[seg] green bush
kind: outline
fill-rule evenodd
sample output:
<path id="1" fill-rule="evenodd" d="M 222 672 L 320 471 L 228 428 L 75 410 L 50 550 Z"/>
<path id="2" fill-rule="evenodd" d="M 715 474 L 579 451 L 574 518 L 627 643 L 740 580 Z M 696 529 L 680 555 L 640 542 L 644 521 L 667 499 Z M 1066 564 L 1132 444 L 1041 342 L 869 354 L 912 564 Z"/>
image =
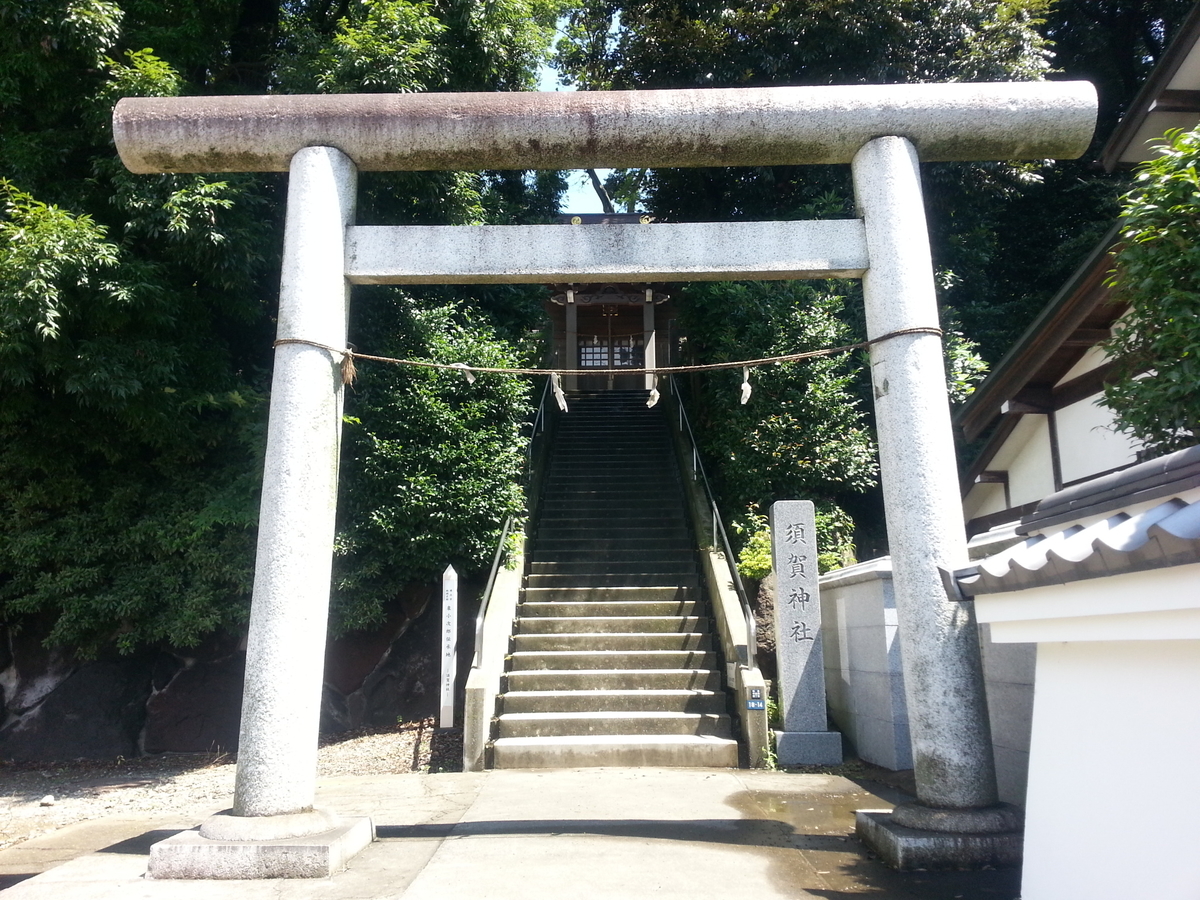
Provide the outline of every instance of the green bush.
<path id="1" fill-rule="evenodd" d="M 821 574 L 856 563 L 853 537 L 854 522 L 846 512 L 832 503 L 822 503 L 815 511 L 818 551 L 818 569 Z M 733 524 L 736 532 L 744 541 L 738 556 L 738 572 L 746 579 L 761 580 L 769 575 L 773 567 L 772 560 L 771 533 L 767 517 L 757 513 L 753 508 Z"/>
<path id="2" fill-rule="evenodd" d="M 1117 376 L 1105 389 L 1104 403 L 1114 411 L 1118 429 L 1145 443 L 1148 455 L 1159 455 L 1196 444 L 1200 437 L 1200 173 L 1200 133 L 1169 131 L 1157 157 L 1142 165 L 1137 175 L 1135 189 L 1124 197 L 1123 226 L 1111 282 L 1117 296 L 1131 307 L 1105 346 L 1117 365 Z"/>
<path id="3" fill-rule="evenodd" d="M 387 601 L 409 583 L 433 579 L 451 562 L 461 571 L 486 569 L 506 518 L 524 509 L 519 477 L 525 460 L 521 425 L 530 419 L 530 382 L 515 376 L 479 374 L 472 383 L 460 372 L 363 362 L 359 380 L 348 399 L 333 610 L 337 630 L 365 628 L 384 619 Z M 361 298 L 361 326 L 376 335 L 383 349 L 377 355 L 496 367 L 520 366 L 522 358 L 479 314 L 436 297 L 419 300 L 400 290 L 382 289 Z"/>
<path id="4" fill-rule="evenodd" d="M 738 571 L 744 579 L 761 580 L 767 577 L 772 570 L 771 534 L 764 517 L 754 517 L 763 520 L 763 525 L 752 533 L 746 541 L 738 555 Z"/>

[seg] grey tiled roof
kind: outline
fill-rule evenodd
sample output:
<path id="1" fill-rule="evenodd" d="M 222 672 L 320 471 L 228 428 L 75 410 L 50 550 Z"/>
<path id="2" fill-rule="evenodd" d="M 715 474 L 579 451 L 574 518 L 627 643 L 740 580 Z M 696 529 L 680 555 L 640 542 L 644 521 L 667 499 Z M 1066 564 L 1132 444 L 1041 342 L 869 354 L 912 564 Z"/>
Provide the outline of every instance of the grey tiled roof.
<path id="1" fill-rule="evenodd" d="M 1123 512 L 1086 527 L 1074 525 L 1063 530 L 1035 536 L 954 574 L 960 588 L 966 596 L 1004 592 L 1157 568 L 1200 562 L 1200 501 L 1188 503 L 1176 497 L 1132 516 Z"/>
<path id="2" fill-rule="evenodd" d="M 1085 481 L 1044 498 L 1032 513 L 1022 518 L 1018 531 L 1028 534 L 1043 533 L 1052 526 L 1124 508 L 1136 503 L 1168 497 L 1200 485 L 1200 445 L 1198 445 Z"/>

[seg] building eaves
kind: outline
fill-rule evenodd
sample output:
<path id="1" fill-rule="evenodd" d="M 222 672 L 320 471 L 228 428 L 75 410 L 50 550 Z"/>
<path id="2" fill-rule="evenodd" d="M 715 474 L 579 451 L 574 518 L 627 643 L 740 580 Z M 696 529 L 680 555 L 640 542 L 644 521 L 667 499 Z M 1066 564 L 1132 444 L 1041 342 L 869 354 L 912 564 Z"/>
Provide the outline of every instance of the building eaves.
<path id="1" fill-rule="evenodd" d="M 1021 530 L 1043 529 L 1020 543 L 953 574 L 964 596 L 1007 592 L 1171 566 L 1200 562 L 1200 501 L 1188 502 L 1177 496 L 1132 515 L 1123 511 L 1089 525 L 1072 524 L 1062 530 L 1045 530 L 1055 525 L 1088 517 L 1200 486 L 1200 445 L 1046 497 L 1034 513 L 1022 520 Z"/>
<path id="2" fill-rule="evenodd" d="M 1032 384 L 1051 386 L 1081 357 L 1086 347 L 1077 344 L 1073 353 L 1063 355 L 1063 349 L 1081 329 L 1087 325 L 1096 312 L 1111 299 L 1105 283 L 1111 266 L 1110 252 L 1120 233 L 1120 224 L 1116 223 L 994 368 L 985 380 L 954 414 L 955 423 L 969 442 L 978 438 L 1001 413 L 1003 405 L 1010 401 L 1023 389 Z M 1118 317 L 1115 310 L 1099 318 L 1106 328 Z"/>
<path id="3" fill-rule="evenodd" d="M 1072 520 L 1099 515 L 1138 503 L 1151 501 L 1200 486 L 1200 445 L 1097 477 L 1059 491 L 1043 499 L 1030 514 L 1022 518 L 1018 529 L 1019 533 L 1032 534 Z"/>
<path id="4" fill-rule="evenodd" d="M 1200 3 L 1190 12 L 1174 38 L 1105 145 L 1100 158 L 1105 169 L 1110 172 L 1122 165 L 1132 165 L 1152 157 L 1150 143 L 1172 128 L 1193 129 L 1200 120 Z"/>

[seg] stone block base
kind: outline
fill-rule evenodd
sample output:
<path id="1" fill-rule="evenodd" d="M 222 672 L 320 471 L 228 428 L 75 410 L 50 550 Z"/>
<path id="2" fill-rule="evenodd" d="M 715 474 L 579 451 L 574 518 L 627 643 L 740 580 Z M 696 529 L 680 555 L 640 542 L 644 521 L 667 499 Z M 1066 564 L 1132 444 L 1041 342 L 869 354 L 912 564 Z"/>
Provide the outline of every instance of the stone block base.
<path id="1" fill-rule="evenodd" d="M 985 866 L 1006 867 L 1019 865 L 1022 859 L 1023 833 L 1019 831 L 995 833 L 952 833 L 910 828 L 895 824 L 888 810 L 857 810 L 856 815 L 856 832 L 859 838 L 891 867 L 900 870 L 927 869 L 977 869 Z"/>
<path id="2" fill-rule="evenodd" d="M 215 840 L 203 837 L 197 829 L 182 832 L 151 846 L 147 877 L 153 879 L 198 879 L 207 880 L 230 879 L 318 878 L 327 877 L 345 868 L 349 860 L 376 839 L 372 819 L 364 817 L 344 820 L 332 830 L 301 837 L 256 841 Z"/>
<path id="3" fill-rule="evenodd" d="M 777 763 L 782 766 L 807 765 L 840 765 L 843 761 L 841 733 L 835 731 L 813 732 L 796 732 L 774 731 Z"/>

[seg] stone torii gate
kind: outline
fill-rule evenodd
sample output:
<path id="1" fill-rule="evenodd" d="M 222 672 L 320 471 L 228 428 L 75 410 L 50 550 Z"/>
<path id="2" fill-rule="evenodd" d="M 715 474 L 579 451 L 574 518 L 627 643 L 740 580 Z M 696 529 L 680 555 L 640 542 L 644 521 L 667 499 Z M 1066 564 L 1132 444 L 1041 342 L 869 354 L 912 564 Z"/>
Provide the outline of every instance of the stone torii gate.
<path id="1" fill-rule="evenodd" d="M 114 111 L 114 133 L 121 158 L 133 173 L 290 171 L 282 282 L 234 808 L 153 848 L 150 877 L 286 877 L 327 875 L 372 839 L 373 824 L 314 810 L 317 735 L 334 531 L 342 393 L 338 349 L 345 346 L 349 286 L 354 283 L 428 283 L 863 278 L 868 338 L 910 331 L 872 345 L 870 352 L 883 483 L 919 799 L 864 836 L 893 861 L 916 841 L 947 862 L 978 863 L 1013 854 L 1020 822 L 998 802 L 973 608 L 948 597 L 942 575 L 967 561 L 918 161 L 1075 158 L 1086 150 L 1095 124 L 1096 92 L 1085 82 L 1058 82 L 557 93 L 289 96 L 124 99 Z M 358 170 L 451 170 L 838 164 L 851 164 L 859 219 L 831 221 L 603 226 L 365 227 L 353 224 Z"/>

